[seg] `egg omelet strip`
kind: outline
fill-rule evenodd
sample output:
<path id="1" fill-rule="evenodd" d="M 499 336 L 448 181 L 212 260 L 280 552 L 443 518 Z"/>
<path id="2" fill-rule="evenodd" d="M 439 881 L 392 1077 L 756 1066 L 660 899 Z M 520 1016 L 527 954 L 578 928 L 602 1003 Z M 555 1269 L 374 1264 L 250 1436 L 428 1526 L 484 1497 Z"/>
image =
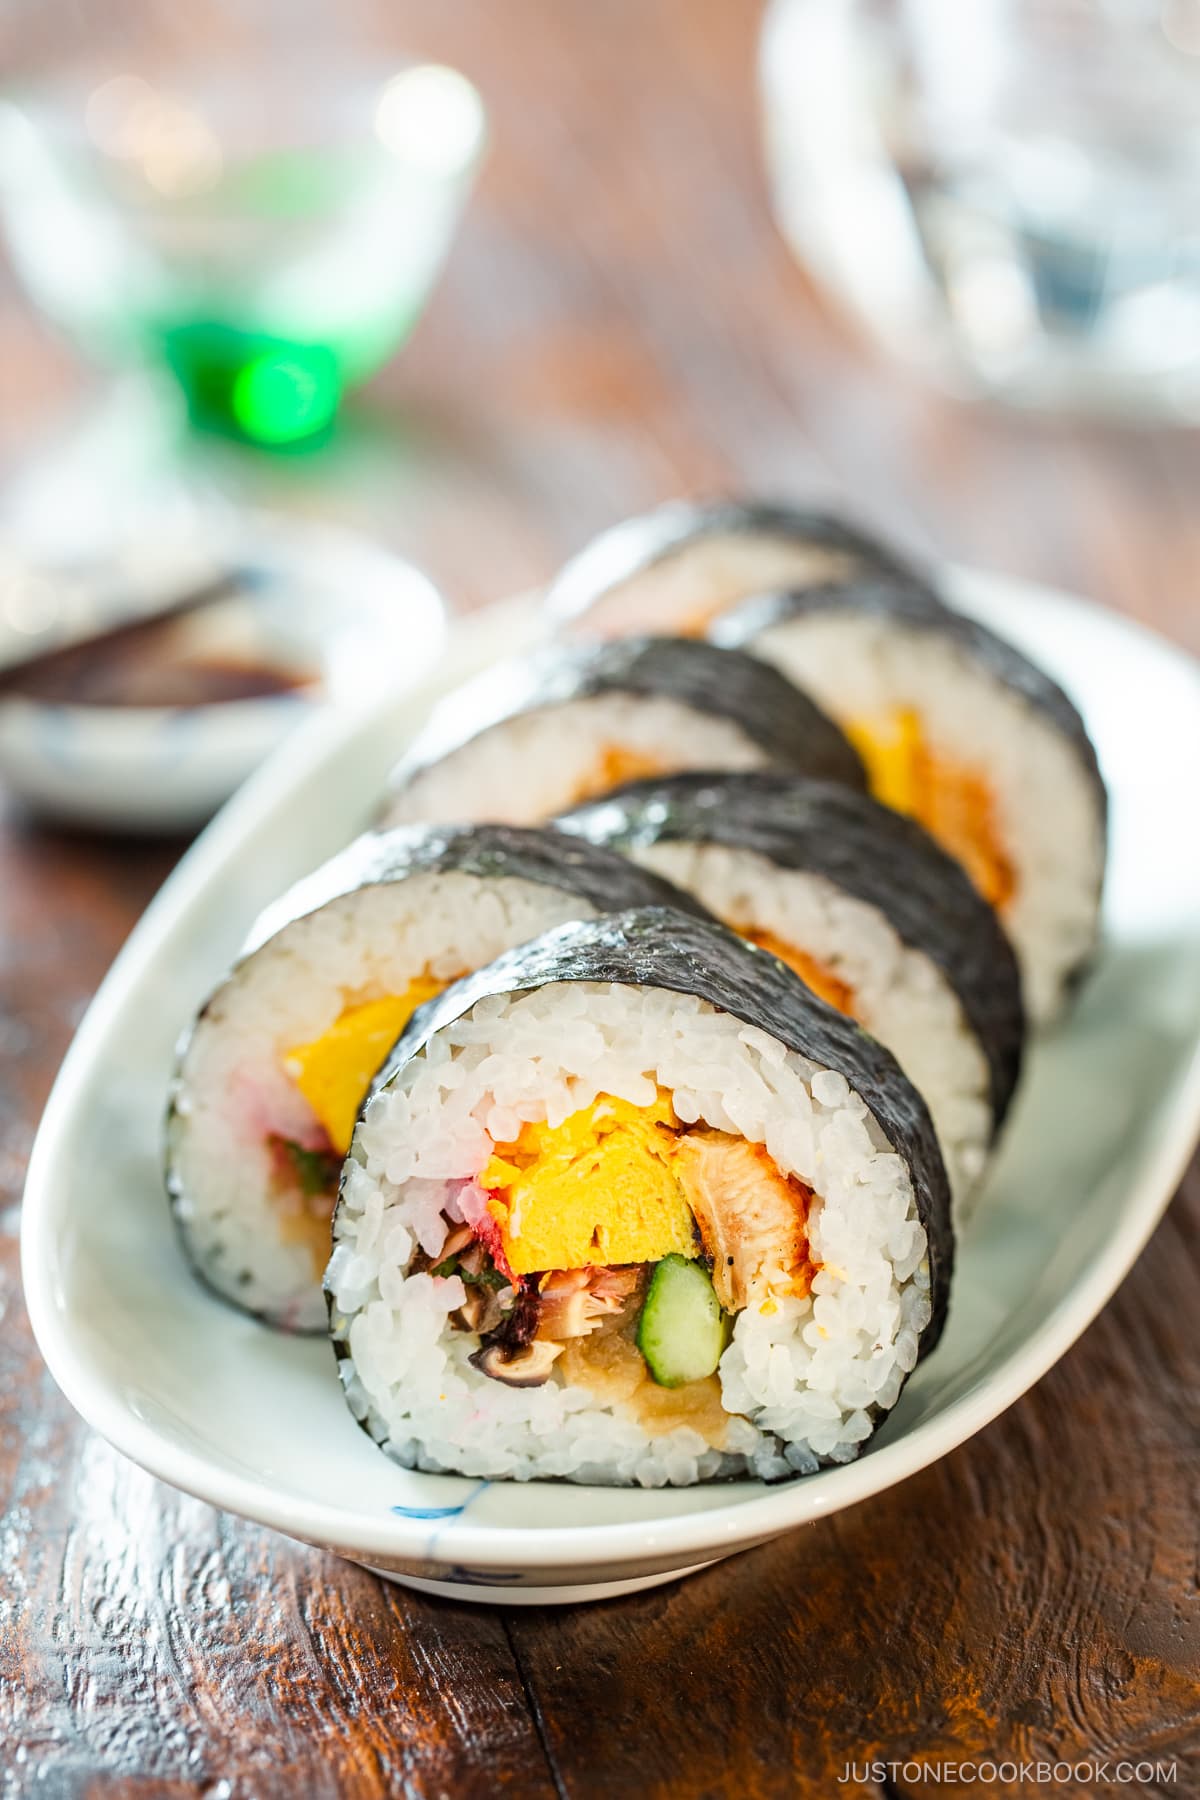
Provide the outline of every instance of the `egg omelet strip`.
<path id="1" fill-rule="evenodd" d="M 674 1168 L 680 1127 L 668 1094 L 661 1091 L 652 1106 L 640 1107 L 606 1094 L 557 1125 L 527 1123 L 514 1143 L 499 1144 L 477 1179 L 490 1196 L 488 1207 L 499 1228 L 507 1262 L 514 1274 L 655 1262 L 674 1252 L 689 1258 L 698 1254 L 692 1214 Z"/>
<path id="2" fill-rule="evenodd" d="M 402 993 L 347 1008 L 324 1034 L 310 1042 L 293 1048 L 285 1054 L 284 1067 L 322 1125 L 334 1150 L 344 1157 L 348 1151 L 360 1109 L 371 1082 L 417 1007 L 443 991 L 448 982 L 425 975 L 414 980 Z"/>

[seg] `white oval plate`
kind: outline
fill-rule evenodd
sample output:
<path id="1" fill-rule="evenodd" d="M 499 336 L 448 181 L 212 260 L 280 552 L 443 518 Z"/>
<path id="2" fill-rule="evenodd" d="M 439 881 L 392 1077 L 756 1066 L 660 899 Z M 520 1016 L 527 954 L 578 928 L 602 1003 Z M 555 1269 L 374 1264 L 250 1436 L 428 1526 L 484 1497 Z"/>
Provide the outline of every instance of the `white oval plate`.
<path id="1" fill-rule="evenodd" d="M 351 721 L 327 718 L 297 735 L 229 804 L 172 875 L 119 956 L 83 1023 L 53 1090 L 30 1164 L 23 1223 L 23 1274 L 34 1331 L 54 1377 L 87 1421 L 150 1472 L 209 1502 L 417 1585 L 505 1603 L 589 1598 L 651 1585 L 856 1502 L 926 1466 L 996 1417 L 1061 1356 L 1114 1292 L 1164 1210 L 1200 1125 L 1200 854 L 1191 825 L 1200 752 L 1200 673 L 1162 642 L 1086 603 L 991 577 L 956 577 L 960 600 L 1035 655 L 1077 698 L 1096 741 L 1113 800 L 1105 948 L 1068 1022 L 1034 1048 L 1009 1132 L 980 1206 L 962 1239 L 948 1330 L 860 1461 L 772 1489 L 750 1482 L 651 1492 L 541 1484 L 485 1484 L 405 1472 L 383 1457 L 348 1416 L 326 1344 L 278 1336 L 225 1307 L 193 1282 L 174 1236 L 160 1182 L 160 1124 L 174 1040 L 261 906 L 368 822 L 386 769 L 438 691 L 536 634 L 530 607 L 509 605 L 459 626 L 436 683 Z"/>

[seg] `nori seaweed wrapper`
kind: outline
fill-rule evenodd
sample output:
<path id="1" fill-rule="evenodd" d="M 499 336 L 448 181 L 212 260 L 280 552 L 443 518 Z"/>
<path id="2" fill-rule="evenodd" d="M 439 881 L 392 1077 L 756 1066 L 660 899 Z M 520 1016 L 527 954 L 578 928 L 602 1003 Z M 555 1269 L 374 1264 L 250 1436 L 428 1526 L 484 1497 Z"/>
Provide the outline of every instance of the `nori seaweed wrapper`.
<path id="1" fill-rule="evenodd" d="M 524 658 L 489 669 L 443 701 L 392 773 L 388 788 L 397 794 L 415 777 L 490 728 L 527 712 L 601 695 L 623 693 L 676 701 L 704 716 L 724 718 L 738 727 L 774 763 L 863 789 L 867 782 L 860 758 L 838 726 L 779 671 L 753 655 L 684 637 L 640 637 L 553 645 Z"/>
<path id="2" fill-rule="evenodd" d="M 822 612 L 850 610 L 885 618 L 911 630 L 928 632 L 957 647 L 964 656 L 1043 715 L 1067 739 L 1095 794 L 1101 834 L 1107 829 L 1107 794 L 1094 748 L 1078 710 L 1057 683 L 1015 647 L 976 620 L 952 609 L 930 588 L 914 580 L 896 580 L 883 577 L 844 585 L 831 584 L 759 595 L 720 615 L 710 627 L 709 639 L 726 647 L 751 650 L 763 632 Z"/>
<path id="3" fill-rule="evenodd" d="M 904 943 L 929 958 L 947 978 L 987 1059 L 994 1132 L 1005 1116 L 1020 1073 L 1025 1027 L 1018 967 L 1011 945 L 994 912 L 956 862 L 916 823 L 845 787 L 765 771 L 724 774 L 690 774 L 635 782 L 554 821 L 559 828 L 626 852 L 668 841 L 711 843 L 755 854 L 781 868 L 819 875 L 883 915 Z"/>
<path id="4" fill-rule="evenodd" d="M 364 835 L 291 888 L 259 916 L 252 928 L 241 955 L 251 954 L 292 921 L 362 888 L 394 884 L 415 876 L 456 872 L 485 879 L 514 878 L 553 887 L 578 896 L 602 913 L 642 906 L 671 906 L 707 919 L 710 915 L 700 903 L 664 879 L 636 867 L 614 849 L 578 840 L 573 842 L 554 830 L 485 823 L 440 826 L 414 825 Z"/>
<path id="5" fill-rule="evenodd" d="M 822 1067 L 840 1072 L 867 1105 L 910 1174 L 919 1216 L 927 1234 L 932 1312 L 919 1346 L 922 1357 L 935 1345 L 946 1320 L 954 1252 L 949 1186 L 936 1135 L 924 1101 L 891 1054 L 855 1023 L 821 1001 L 775 957 L 748 944 L 720 924 L 667 909 L 643 908 L 561 926 L 511 951 L 453 985 L 418 1009 L 374 1082 L 372 1096 L 390 1084 L 432 1038 L 488 996 L 530 991 L 561 981 L 607 982 L 668 990 L 698 998 L 758 1029 Z"/>
<path id="6" fill-rule="evenodd" d="M 832 513 L 819 509 L 765 501 L 756 502 L 719 499 L 707 502 L 674 501 L 603 531 L 565 565 L 546 593 L 545 608 L 555 620 L 568 622 L 581 618 L 593 604 L 618 587 L 696 541 L 723 536 L 759 537 L 844 554 L 854 563 L 848 581 L 869 573 L 883 573 L 902 579 L 919 579 L 916 571 L 868 532 Z"/>

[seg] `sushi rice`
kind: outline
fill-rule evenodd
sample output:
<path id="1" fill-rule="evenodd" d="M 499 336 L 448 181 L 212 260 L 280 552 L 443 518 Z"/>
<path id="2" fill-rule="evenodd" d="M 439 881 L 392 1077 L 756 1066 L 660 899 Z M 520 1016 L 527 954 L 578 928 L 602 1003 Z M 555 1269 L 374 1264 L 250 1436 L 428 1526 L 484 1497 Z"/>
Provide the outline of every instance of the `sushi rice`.
<path id="1" fill-rule="evenodd" d="M 518 715 L 478 735 L 443 760 L 414 774 L 391 797 L 384 820 L 388 826 L 430 820 L 500 820 L 534 825 L 556 811 L 643 774 L 680 769 L 752 769 L 767 765 L 770 755 L 734 721 L 707 717 L 671 698 L 604 693 Z"/>

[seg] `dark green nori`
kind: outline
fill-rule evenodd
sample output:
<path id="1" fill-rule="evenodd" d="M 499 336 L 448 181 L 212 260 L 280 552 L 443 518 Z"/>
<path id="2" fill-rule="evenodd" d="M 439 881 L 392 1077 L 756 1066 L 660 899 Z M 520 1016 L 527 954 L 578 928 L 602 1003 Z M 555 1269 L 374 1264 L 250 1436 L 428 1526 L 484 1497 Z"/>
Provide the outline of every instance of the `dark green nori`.
<path id="1" fill-rule="evenodd" d="M 878 577 L 843 586 L 832 584 L 756 596 L 716 618 L 709 633 L 712 643 L 750 651 L 761 634 L 795 620 L 834 610 L 851 610 L 881 616 L 909 629 L 931 633 L 956 646 L 964 656 L 1047 718 L 1069 743 L 1094 792 L 1102 836 L 1107 826 L 1107 794 L 1094 749 L 1079 712 L 1062 689 L 1019 650 L 978 621 L 947 606 L 932 589 L 916 581 Z"/>
<path id="2" fill-rule="evenodd" d="M 903 942 L 930 958 L 946 976 L 988 1061 L 994 1131 L 1005 1116 L 1019 1076 L 1025 1029 L 1018 968 L 1012 948 L 990 905 L 980 896 L 957 862 L 941 849 L 918 824 L 847 788 L 766 770 L 739 774 L 690 774 L 630 784 L 555 821 L 559 828 L 626 853 L 661 842 L 684 841 L 719 844 L 761 856 L 779 867 L 819 875 L 884 915 Z"/>
<path id="3" fill-rule="evenodd" d="M 746 943 L 718 923 L 659 908 L 644 908 L 563 926 L 511 951 L 452 986 L 417 1011 L 375 1081 L 372 1096 L 390 1084 L 432 1038 L 488 996 L 526 991 L 565 981 L 606 982 L 663 989 L 694 996 L 756 1028 L 820 1066 L 840 1072 L 867 1105 L 910 1174 L 920 1218 L 928 1237 L 932 1316 L 921 1339 L 920 1354 L 926 1355 L 941 1334 L 948 1304 L 954 1249 L 948 1182 L 934 1130 L 924 1101 L 891 1055 L 855 1023 L 822 1002 L 775 957 Z"/>
<path id="4" fill-rule="evenodd" d="M 851 580 L 868 573 L 890 574 L 903 579 L 917 576 L 902 559 L 867 532 L 827 511 L 771 502 L 743 502 L 721 499 L 709 502 L 674 501 L 604 531 L 566 564 L 547 592 L 545 607 L 554 618 L 564 621 L 578 620 L 605 594 L 696 541 L 719 536 L 761 537 L 845 553 L 855 564 Z"/>
<path id="5" fill-rule="evenodd" d="M 366 833 L 288 891 L 261 914 L 252 928 L 241 954 L 250 955 L 289 923 L 342 897 L 372 886 L 386 886 L 419 876 L 458 873 L 483 879 L 519 879 L 573 893 L 601 913 L 641 906 L 670 906 L 708 918 L 708 909 L 664 879 L 638 869 L 616 851 L 578 840 L 564 844 L 563 835 L 551 829 L 486 824 L 400 826 L 380 833 Z"/>
<path id="6" fill-rule="evenodd" d="M 719 717 L 734 723 L 773 763 L 863 789 L 866 779 L 861 760 L 842 732 L 812 700 L 762 659 L 689 638 L 639 637 L 599 642 L 550 645 L 529 657 L 489 669 L 445 700 L 393 771 L 389 786 L 396 793 L 418 775 L 489 729 L 528 712 L 606 694 L 625 693 L 676 701 L 706 717 Z"/>

